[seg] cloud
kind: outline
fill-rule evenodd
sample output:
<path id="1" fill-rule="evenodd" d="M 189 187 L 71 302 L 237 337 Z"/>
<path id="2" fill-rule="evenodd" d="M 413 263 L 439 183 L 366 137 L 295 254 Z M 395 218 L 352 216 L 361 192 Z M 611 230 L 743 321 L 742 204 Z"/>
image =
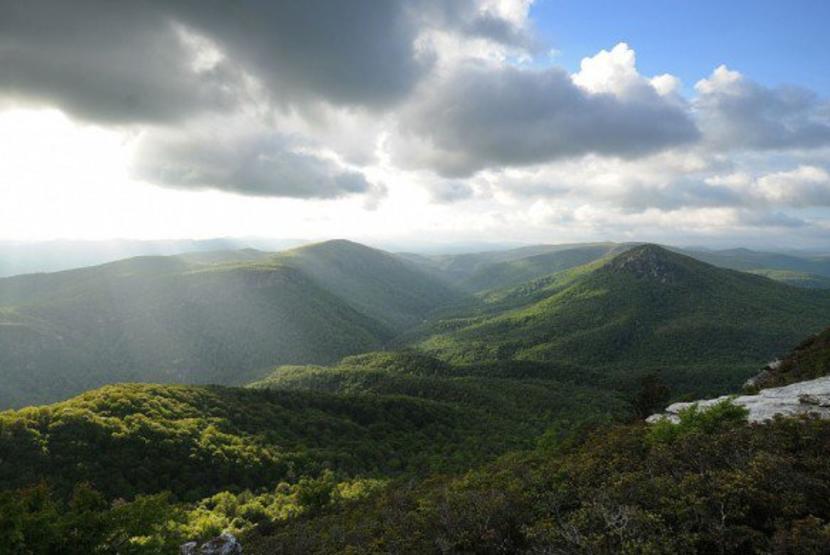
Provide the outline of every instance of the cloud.
<path id="1" fill-rule="evenodd" d="M 475 195 L 475 191 L 473 187 L 464 181 L 442 181 L 432 184 L 428 187 L 432 200 L 437 203 L 451 203 L 471 198 Z"/>
<path id="2" fill-rule="evenodd" d="M 830 103 L 807 90 L 792 86 L 768 87 L 722 65 L 696 84 L 693 96 L 684 96 L 681 82 L 672 74 L 641 75 L 634 50 L 623 42 L 584 59 L 574 74 L 557 67 L 546 54 L 553 45 L 542 45 L 529 16 L 530 0 L 376 0 L 272 2 L 263 0 L 138 0 L 134 2 L 34 0 L 5 3 L 0 10 L 0 106 L 49 105 L 77 119 L 119 129 L 129 146 L 137 135 L 131 176 L 163 187 L 188 190 L 220 190 L 247 196 L 322 199 L 349 197 L 358 200 L 337 205 L 375 209 L 386 195 L 378 221 L 427 221 L 471 229 L 507 221 L 520 228 L 524 217 L 590 233 L 632 233 L 681 225 L 684 231 L 723 234 L 728 230 L 819 229 L 830 205 Z"/>
<path id="3" fill-rule="evenodd" d="M 179 133 L 162 131 L 149 134 L 141 139 L 131 170 L 134 177 L 166 187 L 195 190 L 214 189 L 254 196 L 259 196 L 326 199 L 358 194 L 376 197 L 385 194 L 385 188 L 371 184 L 361 172 L 351 170 L 305 149 L 290 138 L 264 129 L 235 131 L 219 127 L 212 131 L 201 130 Z"/>
<path id="4" fill-rule="evenodd" d="M 715 148 L 760 150 L 812 148 L 830 145 L 830 107 L 809 90 L 793 86 L 770 88 L 751 81 L 738 72 L 730 70 L 725 66 L 720 66 L 707 78 L 699 81 L 695 86 L 698 96 L 693 102 L 698 123 L 706 138 Z"/>
<path id="5" fill-rule="evenodd" d="M 0 21 L 0 95 L 55 105 L 84 119 L 120 123 L 176 121 L 203 110 L 227 111 L 243 100 L 251 83 L 256 83 L 266 99 L 280 106 L 303 104 L 310 100 L 375 109 L 387 107 L 405 98 L 430 68 L 433 58 L 418 49 L 417 40 L 426 29 L 439 28 L 462 34 L 480 35 L 504 43 L 525 42 L 526 26 L 513 2 L 504 9 L 487 9 L 487 4 L 472 0 L 445 2 L 438 0 L 384 0 L 273 2 L 262 0 L 238 0 L 230 4 L 220 0 L 141 0 L 133 2 L 33 0 L 4 4 Z"/>
<path id="6" fill-rule="evenodd" d="M 758 193 L 769 203 L 775 205 L 784 205 L 798 208 L 813 207 L 830 207 L 830 175 L 827 170 L 813 166 L 801 166 L 793 170 L 765 175 L 757 180 Z"/>
<path id="7" fill-rule="evenodd" d="M 697 129 L 683 108 L 663 96 L 644 78 L 624 72 L 607 75 L 600 70 L 605 61 L 600 60 L 573 77 L 560 69 L 530 70 L 511 66 L 471 63 L 461 64 L 423 85 L 411 103 L 402 109 L 396 134 L 390 142 L 393 158 L 405 167 L 431 169 L 445 176 L 466 176 L 486 168 L 530 165 L 589 154 L 634 158 L 695 141 L 698 136 Z M 633 54 L 624 45 L 613 50 L 613 55 L 624 54 L 633 62 Z"/>
<path id="8" fill-rule="evenodd" d="M 193 66 L 197 53 L 164 12 L 144 2 L 122 3 L 81 0 L 77 2 L 47 2 L 34 0 L 30 2 L 12 2 L 3 4 L 0 26 L 0 94 L 25 103 L 42 103 L 59 107 L 80 117 L 106 123 L 115 123 L 177 121 L 203 109 L 225 109 L 236 103 L 239 75 L 224 62 L 208 67 Z"/>
<path id="9" fill-rule="evenodd" d="M 580 64 L 580 71 L 573 75 L 573 83 L 591 93 L 610 93 L 620 96 L 641 94 L 649 85 L 645 79 L 638 74 L 636 67 L 636 54 L 626 43 L 619 43 L 609 51 L 603 49 L 592 57 L 583 58 Z"/>
<path id="10" fill-rule="evenodd" d="M 527 0 L 355 0 L 350 2 L 238 0 L 230 4 L 219 0 L 141 0 L 133 2 L 35 0 L 11 3 L 0 10 L 0 104 L 52 105 L 83 121 L 148 130 L 133 165 L 134 175 L 162 186 L 193 189 L 214 188 L 245 194 L 321 198 L 371 191 L 375 206 L 383 191 L 365 180 L 362 172 L 344 169 L 326 157 L 367 165 L 376 162 L 376 147 L 389 111 L 406 100 L 442 53 L 425 36 L 434 31 L 461 41 L 467 38 L 520 49 L 532 42 Z M 203 136 L 217 119 L 251 121 L 254 132 Z M 314 155 L 297 149 L 297 145 L 315 145 Z"/>

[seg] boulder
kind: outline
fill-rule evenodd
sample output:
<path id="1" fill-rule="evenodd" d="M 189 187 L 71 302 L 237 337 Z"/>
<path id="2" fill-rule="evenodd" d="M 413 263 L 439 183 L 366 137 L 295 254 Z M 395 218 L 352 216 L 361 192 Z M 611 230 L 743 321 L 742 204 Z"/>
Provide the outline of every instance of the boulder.
<path id="1" fill-rule="evenodd" d="M 790 416 L 805 415 L 809 414 L 824 418 L 830 418 L 830 376 L 825 376 L 817 379 L 794 383 L 786 386 L 764 389 L 755 395 L 725 396 L 713 399 L 690 402 L 675 403 L 666 408 L 664 413 L 654 414 L 646 420 L 651 423 L 664 419 L 677 422 L 679 412 L 695 404 L 702 408 L 709 407 L 725 399 L 731 399 L 734 404 L 746 407 L 749 411 L 748 422 L 761 422 L 772 418 L 777 415 Z"/>
<path id="2" fill-rule="evenodd" d="M 180 555 L 240 555 L 243 551 L 242 546 L 236 538 L 231 533 L 223 532 L 221 535 L 203 544 L 197 548 L 198 543 L 194 541 L 188 542 L 180 546 Z"/>

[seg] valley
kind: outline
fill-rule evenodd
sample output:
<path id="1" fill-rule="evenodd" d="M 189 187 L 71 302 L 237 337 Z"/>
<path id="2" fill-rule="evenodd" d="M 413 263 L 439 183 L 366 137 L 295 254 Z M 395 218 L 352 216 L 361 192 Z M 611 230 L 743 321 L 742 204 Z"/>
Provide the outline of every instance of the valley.
<path id="1" fill-rule="evenodd" d="M 112 551 L 114 538 L 137 534 L 125 522 L 144 510 L 148 552 L 172 550 L 187 540 L 205 541 L 225 531 L 240 537 L 247 552 L 382 552 L 411 549 L 489 552 L 495 542 L 525 553 L 539 544 L 617 550 L 629 533 L 645 549 L 706 549 L 720 541 L 708 523 L 690 535 L 666 536 L 677 525 L 639 489 L 635 519 L 658 519 L 662 524 L 646 533 L 637 526 L 612 538 L 591 522 L 605 512 L 623 510 L 612 497 L 596 506 L 598 487 L 622 496 L 607 480 L 589 477 L 639 471 L 634 459 L 645 456 L 665 473 L 707 442 L 708 472 L 723 473 L 720 450 L 733 441 L 744 442 L 750 457 L 782 457 L 774 437 L 814 434 L 817 450 L 827 436 L 825 423 L 771 424 L 744 433 L 738 413 L 688 436 L 647 430 L 640 419 L 672 402 L 735 392 L 770 361 L 796 349 L 757 378 L 757 387 L 828 375 L 825 335 L 830 313 L 830 290 L 793 286 L 747 271 L 717 267 L 672 249 L 650 244 L 574 246 L 438 258 L 388 253 L 346 241 L 331 241 L 277 253 L 248 250 L 137 258 L 53 274 L 32 274 L 0 280 L 2 392 L 5 406 L 38 405 L 0 412 L 1 512 L 20 515 L 7 524 L 24 533 L 49 506 L 56 543 L 75 525 L 82 495 L 100 528 L 89 540 Z M 664 502 L 700 493 L 681 484 Z M 815 460 L 800 470 L 809 481 L 824 467 Z M 637 488 L 663 488 L 667 482 L 642 477 Z M 586 482 L 581 484 L 544 479 L 564 472 Z M 527 496 L 534 490 L 556 492 L 548 502 Z M 811 497 L 793 508 L 795 515 L 817 506 Z M 761 541 L 735 532 L 735 546 Z M 774 533 L 765 525 L 744 523 L 766 537 Z M 609 455 L 619 462 L 612 469 L 595 465 Z M 117 500 L 128 500 L 116 513 L 106 507 Z M 553 523 L 545 520 L 551 511 L 566 512 Z M 479 530 L 476 518 L 487 518 L 487 531 Z M 797 452 L 812 461 L 818 451 Z"/>

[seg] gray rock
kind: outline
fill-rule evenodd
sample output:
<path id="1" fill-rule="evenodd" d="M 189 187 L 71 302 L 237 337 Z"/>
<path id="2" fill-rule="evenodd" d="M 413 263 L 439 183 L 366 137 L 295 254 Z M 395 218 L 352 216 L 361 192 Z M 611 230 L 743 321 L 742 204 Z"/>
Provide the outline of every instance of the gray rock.
<path id="1" fill-rule="evenodd" d="M 816 379 L 800 382 L 781 387 L 764 389 L 755 395 L 746 395 L 734 397 L 724 396 L 718 398 L 693 402 L 675 403 L 666 408 L 665 412 L 648 417 L 647 422 L 652 423 L 663 419 L 667 419 L 673 422 L 679 421 L 678 413 L 684 409 L 696 404 L 701 408 L 707 408 L 725 399 L 731 398 L 734 404 L 746 407 L 749 411 L 748 418 L 749 422 L 761 422 L 772 418 L 777 415 L 792 416 L 810 414 L 825 418 L 830 418 L 830 375 Z"/>
<path id="2" fill-rule="evenodd" d="M 756 388 L 772 377 L 772 373 L 768 368 L 763 370 L 760 373 L 748 379 L 742 386 L 747 389 Z"/>
<path id="3" fill-rule="evenodd" d="M 221 535 L 203 544 L 197 549 L 197 542 L 193 541 L 180 545 L 180 555 L 240 555 L 243 551 L 242 546 L 236 538 L 230 533 L 224 532 Z"/>

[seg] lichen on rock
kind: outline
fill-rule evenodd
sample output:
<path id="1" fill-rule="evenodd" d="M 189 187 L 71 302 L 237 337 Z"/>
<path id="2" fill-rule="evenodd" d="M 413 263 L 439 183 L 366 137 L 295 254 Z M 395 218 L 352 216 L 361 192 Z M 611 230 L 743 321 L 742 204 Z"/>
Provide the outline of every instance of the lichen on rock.
<path id="1" fill-rule="evenodd" d="M 747 418 L 749 422 L 760 422 L 771 419 L 778 415 L 785 416 L 813 415 L 823 418 L 830 418 L 830 375 L 815 379 L 795 383 L 786 386 L 764 389 L 755 395 L 725 396 L 714 399 L 675 403 L 666 408 L 664 412 L 650 416 L 646 421 L 651 423 L 664 419 L 677 422 L 681 411 L 695 404 L 700 408 L 705 409 L 728 398 L 735 404 L 747 408 L 749 412 Z"/>

